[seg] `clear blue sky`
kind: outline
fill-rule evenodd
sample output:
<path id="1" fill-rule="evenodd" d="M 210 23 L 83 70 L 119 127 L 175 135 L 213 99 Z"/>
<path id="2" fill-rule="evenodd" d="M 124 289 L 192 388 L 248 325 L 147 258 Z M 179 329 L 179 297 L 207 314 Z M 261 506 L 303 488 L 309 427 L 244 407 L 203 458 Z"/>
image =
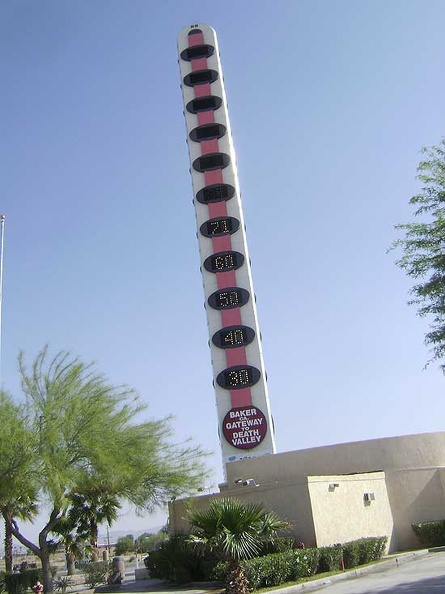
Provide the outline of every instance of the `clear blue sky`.
<path id="1" fill-rule="evenodd" d="M 176 50 L 176 34 L 186 25 L 200 21 L 212 25 L 218 33 L 236 151 L 278 451 L 284 451 L 341 442 L 445 429 L 445 380 L 436 365 L 423 369 L 429 355 L 422 341 L 428 324 L 406 305 L 410 282 L 394 264 L 396 256 L 385 251 L 397 236 L 392 226 L 412 219 L 408 200 L 420 188 L 415 178 L 421 146 L 436 144 L 445 133 L 444 53 L 445 7 L 443 0 L 380 0 L 366 1 L 304 0 L 199 2 L 174 0 L 11 0 L 0 3 L 1 213 L 6 214 L 3 321 L 3 387 L 17 391 L 17 351 L 24 348 L 30 360 L 45 343 L 95 361 L 112 382 L 134 385 L 154 418 L 174 413 L 177 440 L 190 436 L 214 453 L 210 460 L 213 486 L 223 479 L 206 324 Z M 129 529 L 161 524 L 157 517 L 137 522 L 128 517 L 122 520 Z"/>

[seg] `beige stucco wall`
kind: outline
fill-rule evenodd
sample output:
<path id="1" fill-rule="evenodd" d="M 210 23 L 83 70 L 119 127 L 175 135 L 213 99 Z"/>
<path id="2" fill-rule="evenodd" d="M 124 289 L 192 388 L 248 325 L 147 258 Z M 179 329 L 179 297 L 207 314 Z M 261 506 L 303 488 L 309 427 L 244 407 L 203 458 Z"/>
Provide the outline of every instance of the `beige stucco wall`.
<path id="1" fill-rule="evenodd" d="M 205 509 L 213 498 L 228 496 L 234 497 L 242 501 L 251 501 L 263 504 L 265 509 L 275 511 L 281 519 L 288 521 L 291 525 L 290 533 L 294 534 L 297 540 L 305 542 L 309 546 L 315 546 L 316 542 L 307 480 L 305 477 L 302 481 L 264 487 L 258 486 L 235 486 L 235 488 L 220 494 L 195 497 L 173 501 L 169 505 L 169 512 L 170 532 L 175 533 L 186 533 L 190 530 L 187 518 L 188 509 L 193 505 L 193 509 Z"/>
<path id="2" fill-rule="evenodd" d="M 230 487 L 237 478 L 254 478 L 257 483 L 265 484 L 277 481 L 295 480 L 306 476 L 371 472 L 392 469 L 445 466 L 445 432 L 439 432 L 377 439 L 319 447 L 276 454 L 259 458 L 249 458 L 227 464 L 227 482 Z"/>
<path id="3" fill-rule="evenodd" d="M 220 486 L 222 494 L 245 500 L 259 501 L 292 524 L 295 537 L 310 546 L 328 544 L 366 536 L 390 535 L 390 551 L 421 547 L 411 528 L 411 523 L 445 518 L 445 432 L 386 438 L 326 446 L 237 461 L 227 464 L 227 482 Z M 171 507 L 170 522 L 172 531 L 188 531 L 185 508 L 190 503 L 186 500 L 174 502 Z M 376 499 L 368 506 L 363 505 L 363 497 L 366 481 L 374 481 L 374 487 L 368 490 L 375 493 Z M 325 489 L 328 482 L 343 484 L 343 489 L 336 489 L 333 494 Z M 209 495 L 193 498 L 197 506 L 208 505 Z M 386 477 L 386 489 L 384 485 L 383 471 Z M 248 479 L 251 484 L 243 485 Z"/>
<path id="4" fill-rule="evenodd" d="M 345 542 L 363 537 L 378 536 L 387 536 L 389 545 L 393 529 L 393 522 L 385 479 L 385 472 L 349 475 L 316 476 L 308 477 L 308 486 L 311 502 L 315 533 L 317 546 L 328 546 L 338 542 Z M 367 503 L 364 499 L 364 493 L 373 493 L 375 498 Z"/>
<path id="5" fill-rule="evenodd" d="M 394 550 L 404 550 L 422 546 L 411 528 L 411 524 L 418 522 L 445 519 L 445 468 L 418 468 L 416 469 L 390 470 L 386 474 L 386 482 L 391 505 L 395 528 L 392 546 Z"/>

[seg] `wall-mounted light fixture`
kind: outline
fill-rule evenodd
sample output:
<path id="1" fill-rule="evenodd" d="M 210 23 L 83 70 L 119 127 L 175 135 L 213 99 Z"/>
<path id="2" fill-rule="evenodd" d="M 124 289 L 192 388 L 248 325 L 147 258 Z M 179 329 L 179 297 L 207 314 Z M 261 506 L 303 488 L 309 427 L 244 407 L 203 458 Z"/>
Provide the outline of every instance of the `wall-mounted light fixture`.
<path id="1" fill-rule="evenodd" d="M 375 494 L 372 492 L 366 492 L 368 493 L 364 493 L 363 498 L 365 503 L 370 503 L 370 502 L 375 500 Z"/>
<path id="2" fill-rule="evenodd" d="M 240 479 L 242 478 L 234 480 L 234 483 L 237 484 L 245 486 L 259 486 L 253 478 L 245 479 Z"/>
<path id="3" fill-rule="evenodd" d="M 330 484 L 329 485 L 329 491 L 333 491 L 337 488 L 339 488 L 339 483 L 332 483 Z"/>

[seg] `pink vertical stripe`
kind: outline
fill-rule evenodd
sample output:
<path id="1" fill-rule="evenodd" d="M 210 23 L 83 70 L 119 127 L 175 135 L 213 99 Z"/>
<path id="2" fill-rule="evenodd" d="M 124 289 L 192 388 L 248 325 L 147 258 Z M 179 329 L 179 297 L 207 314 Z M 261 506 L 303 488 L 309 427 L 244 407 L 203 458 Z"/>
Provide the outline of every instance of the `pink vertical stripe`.
<path id="1" fill-rule="evenodd" d="M 204 37 L 202 32 L 200 33 L 196 33 L 188 36 L 188 46 L 191 47 L 198 45 L 203 45 L 204 43 Z"/>
<path id="2" fill-rule="evenodd" d="M 226 201 L 221 201 L 223 202 L 213 203 L 209 203 L 208 205 L 209 213 L 209 217 L 212 218 L 220 217 L 228 215 L 227 214 L 227 208 Z"/>
<path id="3" fill-rule="evenodd" d="M 247 365 L 247 360 L 244 346 L 239 348 L 226 349 L 226 360 L 228 367 L 239 365 Z"/>
<path id="4" fill-rule="evenodd" d="M 209 124 L 207 123 L 212 123 L 215 121 L 214 118 L 214 112 L 215 111 L 212 110 L 204 112 L 199 112 L 197 115 L 198 125 Z"/>
<path id="5" fill-rule="evenodd" d="M 218 169 L 216 170 L 210 171 L 206 171 L 204 174 L 205 186 L 209 185 L 223 183 L 222 169 Z"/>
<path id="6" fill-rule="evenodd" d="M 212 238 L 213 246 L 213 248 L 215 252 L 224 251 L 231 251 L 232 249 L 231 239 L 230 235 L 224 235 L 224 236 Z"/>
<path id="7" fill-rule="evenodd" d="M 196 98 L 200 97 L 205 96 L 211 95 L 210 83 L 205 83 L 203 84 L 194 86 L 194 93 Z"/>
<path id="8" fill-rule="evenodd" d="M 231 399 L 231 404 L 233 408 L 241 407 L 246 406 L 252 406 L 252 398 L 251 391 L 250 387 L 242 389 L 230 391 Z"/>
<path id="9" fill-rule="evenodd" d="M 229 271 L 216 273 L 217 281 L 217 285 L 219 289 L 236 286 L 236 275 L 234 269 Z"/>
<path id="10" fill-rule="evenodd" d="M 202 141 L 201 144 L 201 153 L 202 155 L 210 153 L 219 152 L 218 141 L 217 139 L 213 139 L 213 140 Z"/>
<path id="11" fill-rule="evenodd" d="M 207 59 L 205 56 L 204 58 L 200 58 L 194 59 L 191 61 L 192 71 L 205 70 L 207 69 Z"/>
<path id="12" fill-rule="evenodd" d="M 224 327 L 229 326 L 241 325 L 241 314 L 239 308 L 233 308 L 235 309 L 221 310 L 221 316 L 222 322 Z"/>

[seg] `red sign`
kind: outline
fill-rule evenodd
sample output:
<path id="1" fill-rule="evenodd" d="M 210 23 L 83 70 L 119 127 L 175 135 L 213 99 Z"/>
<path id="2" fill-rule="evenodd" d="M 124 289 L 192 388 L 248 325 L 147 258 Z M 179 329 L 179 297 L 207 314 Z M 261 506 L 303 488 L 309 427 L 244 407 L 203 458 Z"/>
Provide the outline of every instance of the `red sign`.
<path id="1" fill-rule="evenodd" d="M 250 449 L 254 448 L 260 444 L 266 435 L 267 431 L 267 423 L 266 418 L 260 409 L 254 406 L 233 408 L 225 415 L 222 425 L 224 437 L 234 447 L 240 449 Z"/>

